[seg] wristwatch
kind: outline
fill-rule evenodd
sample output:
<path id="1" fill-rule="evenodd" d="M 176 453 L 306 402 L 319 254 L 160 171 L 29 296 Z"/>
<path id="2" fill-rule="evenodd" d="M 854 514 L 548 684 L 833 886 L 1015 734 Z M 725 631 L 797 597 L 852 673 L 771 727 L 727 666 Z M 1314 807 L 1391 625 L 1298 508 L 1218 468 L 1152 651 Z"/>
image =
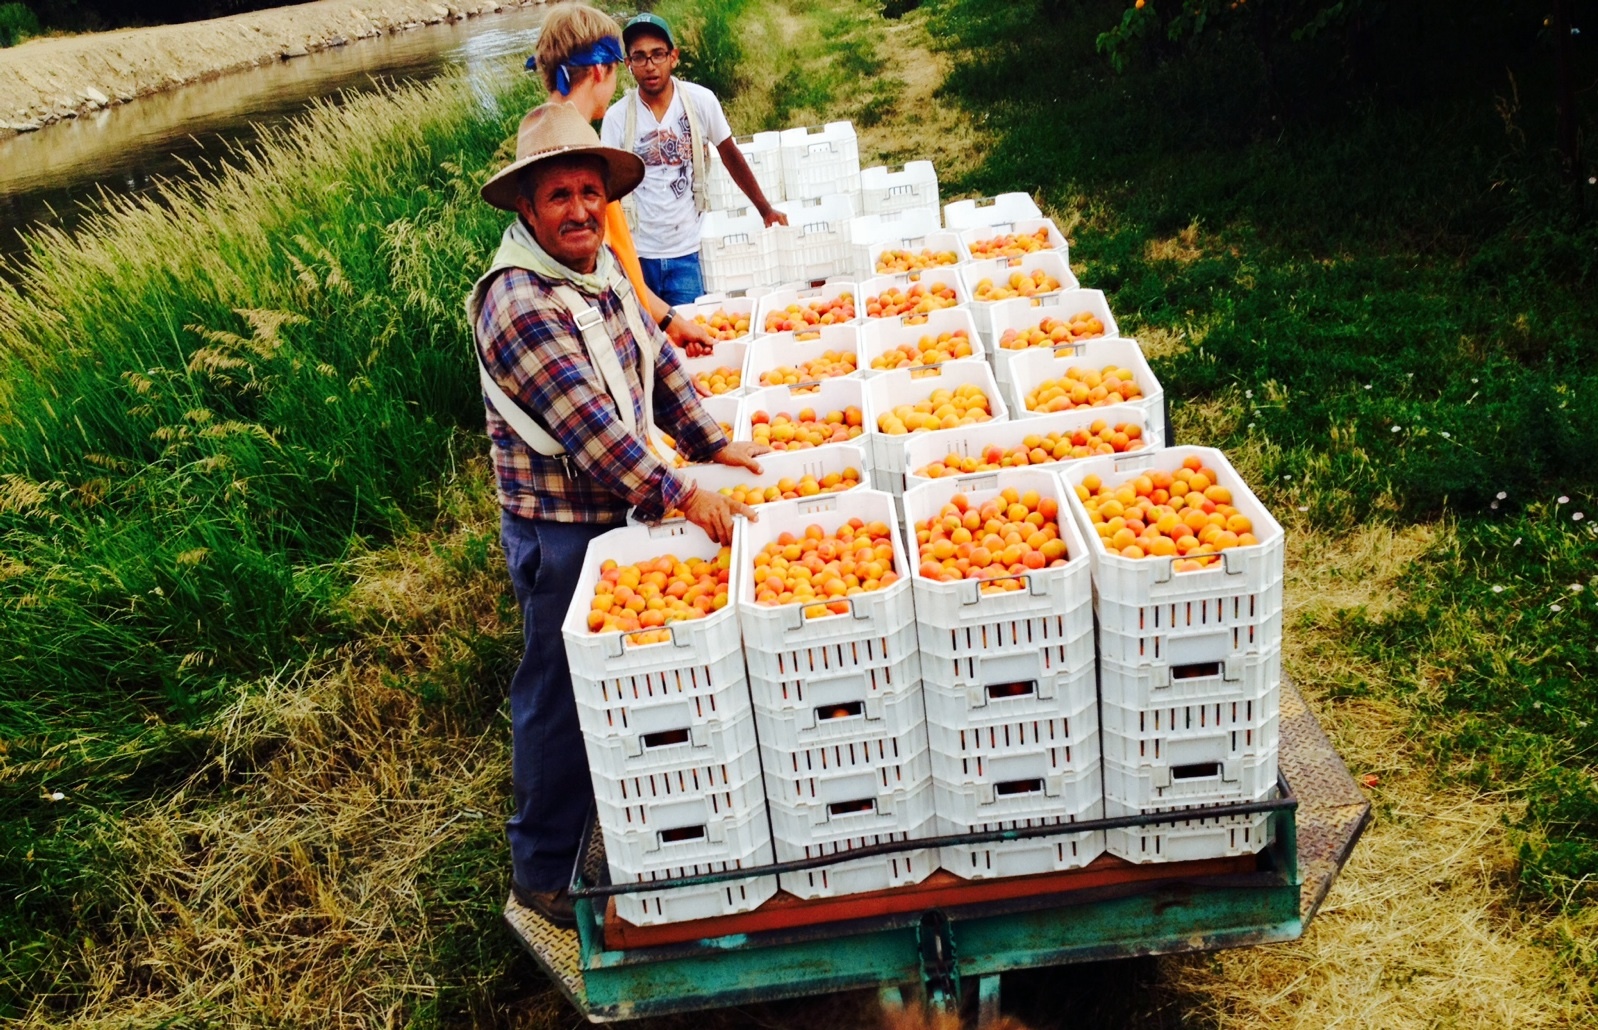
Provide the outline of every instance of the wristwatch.
<path id="1" fill-rule="evenodd" d="M 661 330 L 665 331 L 675 317 L 675 311 L 669 308 L 667 314 L 659 321 L 658 325 Z"/>

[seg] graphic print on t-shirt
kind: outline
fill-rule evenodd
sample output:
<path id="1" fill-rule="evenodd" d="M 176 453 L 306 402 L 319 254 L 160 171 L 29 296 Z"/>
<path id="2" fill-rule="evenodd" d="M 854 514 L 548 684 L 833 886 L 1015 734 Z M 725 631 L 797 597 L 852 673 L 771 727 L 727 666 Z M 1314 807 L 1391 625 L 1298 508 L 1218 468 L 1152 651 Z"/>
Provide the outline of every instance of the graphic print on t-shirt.
<path id="1" fill-rule="evenodd" d="M 674 197 L 681 198 L 691 190 L 691 158 L 689 121 L 685 113 L 680 118 L 675 132 L 663 126 L 656 130 L 641 134 L 635 146 L 635 152 L 647 167 L 675 166 L 676 171 L 668 185 Z"/>

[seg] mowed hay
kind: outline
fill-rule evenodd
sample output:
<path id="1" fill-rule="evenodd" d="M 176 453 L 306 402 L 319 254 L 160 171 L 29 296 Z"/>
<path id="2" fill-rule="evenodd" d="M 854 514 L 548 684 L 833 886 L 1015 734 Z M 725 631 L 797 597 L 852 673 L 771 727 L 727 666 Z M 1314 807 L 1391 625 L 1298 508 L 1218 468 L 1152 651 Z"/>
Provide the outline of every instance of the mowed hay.
<path id="1" fill-rule="evenodd" d="M 1317 688 L 1377 674 L 1337 645 L 1337 613 L 1360 609 L 1372 617 L 1398 604 L 1397 580 L 1409 563 L 1448 538 L 1448 528 L 1371 526 L 1338 538 L 1294 529 L 1288 541 L 1286 664 L 1356 777 L 1374 775 L 1375 816 L 1304 938 L 1293 943 L 1166 960 L 1165 970 L 1173 992 L 1184 997 L 1190 1013 L 1217 1027 L 1286 1028 L 1559 1027 L 1589 1025 L 1598 1018 L 1591 993 L 1576 983 L 1553 950 L 1540 946 L 1538 930 L 1514 903 L 1514 851 L 1506 828 L 1514 807 L 1502 797 L 1434 787 L 1430 755 L 1412 746 L 1401 709 L 1369 697 L 1317 701 Z M 1415 656 L 1424 671 L 1427 656 Z"/>

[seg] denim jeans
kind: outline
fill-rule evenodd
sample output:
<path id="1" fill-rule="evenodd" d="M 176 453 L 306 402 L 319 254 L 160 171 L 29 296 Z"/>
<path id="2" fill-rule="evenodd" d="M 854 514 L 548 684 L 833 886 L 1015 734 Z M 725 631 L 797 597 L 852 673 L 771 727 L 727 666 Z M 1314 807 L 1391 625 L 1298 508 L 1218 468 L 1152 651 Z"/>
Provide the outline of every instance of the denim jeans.
<path id="1" fill-rule="evenodd" d="M 673 306 L 693 303 L 704 291 L 699 255 L 695 252 L 680 257 L 668 258 L 640 258 L 641 268 L 646 285 L 658 296 Z"/>
<path id="2" fill-rule="evenodd" d="M 568 886 L 593 793 L 561 629 L 591 539 L 615 527 L 533 520 L 502 512 L 502 538 L 512 585 L 524 619 L 524 654 L 510 684 L 514 813 L 506 824 L 515 881 L 528 891 L 544 893 Z"/>

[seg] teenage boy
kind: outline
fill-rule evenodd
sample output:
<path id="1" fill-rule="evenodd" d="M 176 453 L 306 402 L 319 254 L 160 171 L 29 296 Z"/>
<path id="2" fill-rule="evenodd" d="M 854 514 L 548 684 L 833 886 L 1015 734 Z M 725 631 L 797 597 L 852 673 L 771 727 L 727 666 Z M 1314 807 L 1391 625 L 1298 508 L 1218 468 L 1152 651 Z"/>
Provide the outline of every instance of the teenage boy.
<path id="1" fill-rule="evenodd" d="M 621 33 L 627 62 L 638 85 L 610 107 L 604 117 L 600 136 L 606 145 L 635 153 L 645 163 L 645 180 L 622 205 L 628 212 L 645 280 L 651 290 L 671 304 L 689 303 L 704 292 L 699 257 L 701 216 L 708 209 L 707 190 L 711 146 L 715 149 L 732 178 L 768 225 L 787 224 L 787 218 L 770 205 L 735 142 L 719 101 L 709 89 L 673 77 L 681 57 L 666 21 L 646 12 L 629 21 Z"/>

